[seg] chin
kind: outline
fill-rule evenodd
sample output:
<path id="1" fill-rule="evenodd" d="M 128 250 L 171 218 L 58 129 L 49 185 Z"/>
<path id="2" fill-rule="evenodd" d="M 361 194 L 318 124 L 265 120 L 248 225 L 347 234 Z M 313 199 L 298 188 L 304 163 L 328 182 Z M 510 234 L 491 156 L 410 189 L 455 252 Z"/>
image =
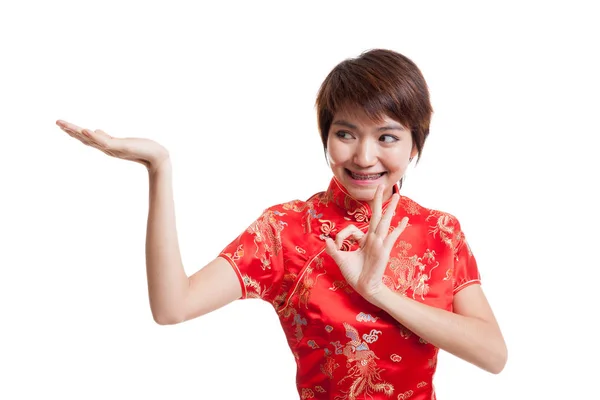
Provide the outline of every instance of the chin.
<path id="1" fill-rule="evenodd" d="M 357 200 L 362 201 L 368 202 L 374 199 L 377 188 L 377 186 L 370 186 L 362 188 L 361 187 L 357 187 L 344 181 L 344 186 L 350 195 Z"/>

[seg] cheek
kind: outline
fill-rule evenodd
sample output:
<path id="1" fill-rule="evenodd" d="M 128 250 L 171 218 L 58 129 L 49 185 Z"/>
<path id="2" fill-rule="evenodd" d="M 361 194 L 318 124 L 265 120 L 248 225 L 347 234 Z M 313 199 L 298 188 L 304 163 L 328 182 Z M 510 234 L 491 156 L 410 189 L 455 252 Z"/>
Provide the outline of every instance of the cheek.
<path id="1" fill-rule="evenodd" d="M 410 163 L 409 161 L 410 153 L 405 151 L 400 151 L 398 152 L 394 152 L 394 154 L 389 154 L 386 158 L 385 165 L 388 170 L 397 171 L 405 171 Z"/>
<path id="2" fill-rule="evenodd" d="M 332 144 L 328 144 L 327 155 L 330 165 L 333 166 L 340 163 L 344 162 L 346 158 L 344 150 L 342 147 L 336 144 L 330 145 Z"/>

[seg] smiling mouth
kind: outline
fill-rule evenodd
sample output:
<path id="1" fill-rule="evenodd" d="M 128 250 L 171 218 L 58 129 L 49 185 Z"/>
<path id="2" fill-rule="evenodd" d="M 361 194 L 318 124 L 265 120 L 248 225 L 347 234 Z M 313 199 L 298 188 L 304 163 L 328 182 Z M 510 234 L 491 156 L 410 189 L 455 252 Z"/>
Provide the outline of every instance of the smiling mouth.
<path id="1" fill-rule="evenodd" d="M 360 180 L 365 180 L 363 181 L 370 180 L 374 180 L 378 179 L 386 173 L 386 172 L 374 174 L 366 174 L 356 173 L 346 169 L 346 172 L 353 178 L 351 179 Z"/>

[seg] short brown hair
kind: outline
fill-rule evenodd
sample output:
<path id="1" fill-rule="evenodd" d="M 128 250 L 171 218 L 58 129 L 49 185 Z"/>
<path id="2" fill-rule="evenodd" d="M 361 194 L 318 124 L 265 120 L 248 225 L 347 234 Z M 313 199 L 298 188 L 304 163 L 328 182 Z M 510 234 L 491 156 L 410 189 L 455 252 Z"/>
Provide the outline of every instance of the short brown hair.
<path id="1" fill-rule="evenodd" d="M 380 49 L 374 49 L 362 53 L 359 57 L 347 59 L 338 64 L 327 76 L 320 87 L 316 101 L 318 124 L 323 145 L 326 151 L 328 134 L 335 113 L 342 108 L 356 106 L 363 108 L 367 115 L 375 120 L 379 120 L 384 114 L 410 128 L 413 142 L 417 149 L 420 158 L 425 141 L 429 133 L 429 128 L 432 111 L 427 84 L 420 70 L 413 61 L 395 51 Z"/>

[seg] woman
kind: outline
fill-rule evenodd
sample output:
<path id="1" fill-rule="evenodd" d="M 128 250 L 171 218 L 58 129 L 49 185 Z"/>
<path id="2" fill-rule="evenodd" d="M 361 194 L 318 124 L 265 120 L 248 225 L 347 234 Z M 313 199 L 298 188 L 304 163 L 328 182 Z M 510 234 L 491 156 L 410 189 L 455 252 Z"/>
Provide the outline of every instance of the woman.
<path id="1" fill-rule="evenodd" d="M 334 68 L 322 84 L 316 102 L 320 134 L 333 177 L 328 189 L 303 202 L 298 200 L 270 207 L 206 266 L 188 278 L 182 265 L 176 233 L 169 152 L 151 139 L 114 138 L 99 130 L 93 132 L 59 120 L 57 124 L 70 135 L 113 156 L 145 164 L 150 174 L 150 199 L 146 247 L 148 286 L 152 312 L 157 324 L 172 324 L 198 317 L 240 298 L 260 298 L 271 303 L 278 314 L 297 365 L 297 384 L 300 397 L 320 399 L 435 398 L 432 380 L 440 348 L 493 373 L 499 373 L 506 363 L 507 351 L 500 329 L 482 290 L 477 265 L 456 218 L 448 213 L 427 209 L 399 193 L 403 176 L 410 162 L 421 155 L 428 134 L 432 110 L 427 85 L 419 69 L 411 60 L 396 52 L 378 49 L 366 52 L 357 58 L 345 60 Z"/>

